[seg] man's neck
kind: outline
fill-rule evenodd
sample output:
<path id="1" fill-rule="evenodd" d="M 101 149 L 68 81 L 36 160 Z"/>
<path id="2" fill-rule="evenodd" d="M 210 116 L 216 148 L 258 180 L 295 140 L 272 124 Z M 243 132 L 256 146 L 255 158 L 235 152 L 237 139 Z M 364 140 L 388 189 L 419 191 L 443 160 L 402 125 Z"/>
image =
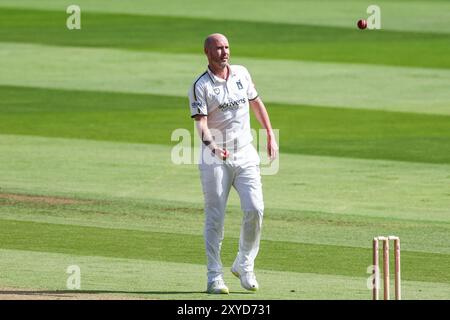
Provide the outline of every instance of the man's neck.
<path id="1" fill-rule="evenodd" d="M 209 68 L 214 75 L 218 77 L 226 80 L 228 77 L 229 73 L 229 69 L 227 65 L 224 67 L 223 68 L 219 66 L 220 67 L 215 67 L 211 65 L 208 65 Z"/>

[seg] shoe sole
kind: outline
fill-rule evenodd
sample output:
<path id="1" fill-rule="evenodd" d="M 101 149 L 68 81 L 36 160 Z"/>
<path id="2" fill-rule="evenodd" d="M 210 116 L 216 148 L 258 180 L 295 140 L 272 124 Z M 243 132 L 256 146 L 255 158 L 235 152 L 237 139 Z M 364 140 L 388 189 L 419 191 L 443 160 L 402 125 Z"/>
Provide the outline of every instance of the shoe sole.
<path id="1" fill-rule="evenodd" d="M 224 290 L 216 291 L 207 291 L 208 294 L 229 294 L 229 290 L 222 289 Z"/>

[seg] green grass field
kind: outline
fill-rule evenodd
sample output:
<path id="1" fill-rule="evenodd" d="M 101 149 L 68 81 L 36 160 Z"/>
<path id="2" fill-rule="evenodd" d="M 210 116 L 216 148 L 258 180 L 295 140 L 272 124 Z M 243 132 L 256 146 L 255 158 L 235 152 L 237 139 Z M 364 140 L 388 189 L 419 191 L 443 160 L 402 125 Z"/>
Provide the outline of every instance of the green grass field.
<path id="1" fill-rule="evenodd" d="M 382 11 L 382 30 L 359 31 L 354 24 L 365 15 L 370 2 L 353 0 L 329 1 L 268 1 L 264 6 L 235 0 L 220 4 L 204 0 L 184 1 L 139 1 L 133 4 L 117 0 L 78 1 L 82 11 L 82 29 L 70 31 L 66 29 L 66 7 L 73 3 L 64 0 L 18 1 L 3 0 L 0 4 L 0 216 L 0 299 L 19 291 L 66 292 L 67 266 L 78 265 L 81 270 L 81 295 L 155 299 L 371 299 L 371 292 L 366 286 L 373 236 L 396 234 L 402 239 L 403 299 L 450 299 L 450 52 L 449 3 L 445 1 L 378 1 Z M 263 176 L 265 211 L 261 249 L 255 265 L 261 290 L 254 294 L 246 292 L 229 271 L 237 249 L 242 216 L 237 195 L 233 189 L 227 210 L 223 256 L 225 275 L 231 294 L 225 297 L 205 294 L 206 259 L 203 242 L 203 198 L 197 165 L 176 165 L 171 162 L 172 131 L 182 127 L 194 133 L 186 96 L 190 84 L 207 66 L 201 47 L 205 35 L 219 31 L 229 36 L 233 63 L 247 66 L 271 116 L 273 126 L 280 131 L 280 168 L 277 175 Z M 221 18 L 211 13 L 232 8 L 237 15 Z M 260 128 L 253 117 L 251 127 Z"/>

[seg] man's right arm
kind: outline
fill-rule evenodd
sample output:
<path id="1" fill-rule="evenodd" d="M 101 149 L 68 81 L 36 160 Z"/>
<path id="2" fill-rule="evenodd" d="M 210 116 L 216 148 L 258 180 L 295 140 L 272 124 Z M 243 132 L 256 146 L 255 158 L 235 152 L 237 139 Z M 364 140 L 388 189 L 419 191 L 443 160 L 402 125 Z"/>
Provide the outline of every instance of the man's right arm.
<path id="1" fill-rule="evenodd" d="M 198 81 L 202 78 L 198 78 L 194 83 L 188 93 L 189 97 L 191 116 L 195 120 L 196 126 L 197 131 L 202 142 L 220 159 L 225 160 L 228 156 L 228 151 L 217 146 L 211 133 L 208 127 L 207 120 L 207 115 L 208 115 L 206 94 L 204 84 Z"/>
<path id="2" fill-rule="evenodd" d="M 228 150 L 220 148 L 215 142 L 209 129 L 207 123 L 207 116 L 203 115 L 195 115 L 193 117 L 195 121 L 197 131 L 202 142 L 206 146 L 216 155 L 219 159 L 224 160 L 229 156 Z"/>

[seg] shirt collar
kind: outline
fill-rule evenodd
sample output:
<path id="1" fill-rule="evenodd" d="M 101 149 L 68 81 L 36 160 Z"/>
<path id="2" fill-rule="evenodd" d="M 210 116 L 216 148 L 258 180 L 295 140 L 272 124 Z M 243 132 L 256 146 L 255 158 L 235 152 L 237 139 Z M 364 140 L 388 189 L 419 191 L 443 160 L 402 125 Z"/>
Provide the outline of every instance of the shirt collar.
<path id="1" fill-rule="evenodd" d="M 210 70 L 209 65 L 207 68 L 208 75 L 209 75 L 211 80 L 214 84 L 217 82 L 221 82 L 228 81 L 229 78 L 235 75 L 235 74 L 231 66 L 229 65 L 227 65 L 228 71 L 228 77 L 226 80 L 218 77 Z"/>

